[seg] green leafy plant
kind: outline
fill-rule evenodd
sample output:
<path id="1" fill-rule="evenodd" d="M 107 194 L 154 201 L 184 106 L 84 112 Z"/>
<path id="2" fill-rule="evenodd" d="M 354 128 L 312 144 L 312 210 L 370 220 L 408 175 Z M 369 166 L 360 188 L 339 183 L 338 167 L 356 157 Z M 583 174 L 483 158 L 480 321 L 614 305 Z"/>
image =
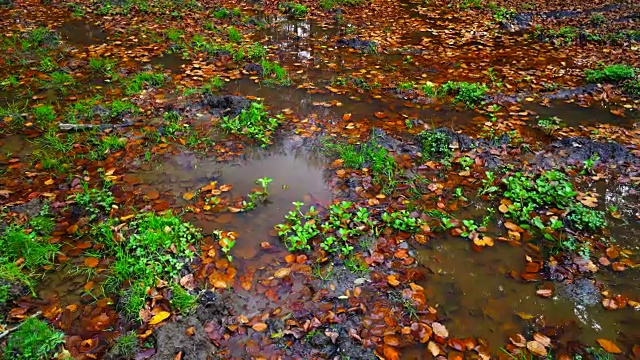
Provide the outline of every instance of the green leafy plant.
<path id="1" fill-rule="evenodd" d="M 53 329 L 45 322 L 36 318 L 30 317 L 22 323 L 19 329 L 9 335 L 6 346 L 3 350 L 3 359 L 8 360 L 47 360 L 51 358 L 59 347 L 63 342 L 63 333 Z"/>
<path id="2" fill-rule="evenodd" d="M 512 19 L 515 15 L 516 13 L 514 10 L 508 9 L 504 7 L 499 7 L 493 12 L 493 16 L 495 20 L 500 22 L 504 21 L 508 21 Z"/>
<path id="3" fill-rule="evenodd" d="M 230 41 L 236 43 L 240 42 L 242 39 L 242 34 L 234 27 L 229 27 L 228 30 L 228 36 Z"/>
<path id="4" fill-rule="evenodd" d="M 547 135 L 551 136 L 553 132 L 560 128 L 564 127 L 564 125 L 563 121 L 559 118 L 555 116 L 554 117 L 544 118 L 539 119 L 537 123 L 538 127 L 544 130 Z"/>
<path id="5" fill-rule="evenodd" d="M 32 112 L 35 119 L 35 123 L 41 128 L 44 128 L 50 124 L 54 121 L 56 117 L 56 113 L 51 105 L 44 105 L 33 108 Z"/>
<path id="6" fill-rule="evenodd" d="M 125 334 L 123 334 L 117 338 L 109 351 L 109 353 L 113 355 L 118 358 L 130 358 L 134 356 L 138 348 L 138 338 L 134 330 Z"/>
<path id="7" fill-rule="evenodd" d="M 283 13 L 295 18 L 302 18 L 306 17 L 309 11 L 307 7 L 301 4 L 292 2 L 280 2 L 277 9 Z"/>
<path id="8" fill-rule="evenodd" d="M 451 139 L 449 135 L 443 131 L 433 130 L 425 130 L 419 134 L 417 138 L 421 147 L 423 157 L 427 159 L 440 160 L 447 162 L 449 161 L 453 154 L 453 153 L 449 146 Z"/>
<path id="9" fill-rule="evenodd" d="M 386 212 L 382 214 L 382 221 L 386 224 L 392 228 L 396 230 L 408 232 L 413 233 L 419 232 L 421 228 L 424 223 L 420 218 L 413 217 L 407 210 L 401 210 L 391 213 Z"/>
<path id="10" fill-rule="evenodd" d="M 619 82 L 625 80 L 634 79 L 636 75 L 636 69 L 628 65 L 624 64 L 613 64 L 615 65 L 610 65 L 603 68 L 593 70 L 589 69 L 585 70 L 585 75 L 587 82 L 591 83 L 610 82 Z"/>
<path id="11" fill-rule="evenodd" d="M 488 90 L 487 85 L 477 83 L 459 82 L 449 81 L 441 86 L 441 93 L 454 96 L 454 101 L 463 102 L 467 106 L 472 108 L 483 100 Z"/>
<path id="12" fill-rule="evenodd" d="M 178 284 L 172 284 L 171 288 L 172 292 L 172 295 L 170 300 L 170 304 L 172 308 L 184 314 L 192 310 L 197 306 L 198 302 L 198 297 L 190 294 L 190 293 Z"/>
<path id="13" fill-rule="evenodd" d="M 220 123 L 221 128 L 226 131 L 238 135 L 242 135 L 257 141 L 264 147 L 270 144 L 273 133 L 277 128 L 282 118 L 281 116 L 270 117 L 262 103 L 252 102 L 248 108 L 243 110 L 238 116 L 232 117 L 223 117 Z"/>
<path id="14" fill-rule="evenodd" d="M 160 73 L 146 72 L 136 74 L 132 79 L 125 81 L 125 93 L 128 95 L 134 95 L 139 93 L 143 90 L 148 87 L 160 87 L 164 84 L 165 80 L 165 75 Z"/>
<path id="15" fill-rule="evenodd" d="M 69 196 L 69 199 L 73 199 L 76 204 L 88 210 L 91 214 L 90 218 L 94 219 L 100 215 L 109 212 L 115 201 L 113 195 L 109 189 L 103 188 L 102 189 L 94 188 L 89 189 L 89 185 L 87 182 L 83 182 L 81 191 Z"/>
<path id="16" fill-rule="evenodd" d="M 290 252 L 299 251 L 311 251 L 310 241 L 316 236 L 321 234 L 317 224 L 317 214 L 315 207 L 311 206 L 308 212 L 302 212 L 301 206 L 305 205 L 301 202 L 294 202 L 295 210 L 290 211 L 285 217 L 287 223 L 277 224 L 275 228 L 285 245 Z"/>

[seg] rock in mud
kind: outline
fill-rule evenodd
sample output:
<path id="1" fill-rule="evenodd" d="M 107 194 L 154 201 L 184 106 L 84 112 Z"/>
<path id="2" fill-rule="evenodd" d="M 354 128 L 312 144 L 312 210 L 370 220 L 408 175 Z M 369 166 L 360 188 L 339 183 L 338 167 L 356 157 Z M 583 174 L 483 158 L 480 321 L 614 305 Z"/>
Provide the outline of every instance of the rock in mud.
<path id="1" fill-rule="evenodd" d="M 549 145 L 547 151 L 537 154 L 537 162 L 544 168 L 553 168 L 557 166 L 578 165 L 584 164 L 584 161 L 592 158 L 596 155 L 599 159 L 598 162 L 617 165 L 628 164 L 634 167 L 640 166 L 640 160 L 627 149 L 623 146 L 615 142 L 598 142 L 585 137 L 570 137 L 555 142 Z"/>
<path id="2" fill-rule="evenodd" d="M 43 202 L 39 198 L 35 198 L 23 204 L 13 206 L 8 209 L 12 212 L 20 213 L 26 215 L 30 219 L 39 215 L 41 211 L 43 206 Z"/>
<path id="3" fill-rule="evenodd" d="M 341 47 L 348 47 L 364 52 L 375 50 L 377 46 L 377 42 L 373 41 L 363 40 L 359 38 L 345 39 L 347 38 L 341 38 L 336 41 L 336 46 Z"/>
<path id="4" fill-rule="evenodd" d="M 506 30 L 514 32 L 518 31 L 522 31 L 532 26 L 533 19 L 533 15 L 530 13 L 519 13 L 515 15 L 509 20 L 505 20 L 500 22 L 501 27 Z"/>
<path id="5" fill-rule="evenodd" d="M 590 306 L 599 305 L 602 297 L 600 292 L 593 281 L 586 278 L 580 278 L 568 283 L 564 283 L 557 287 L 560 295 L 568 298 L 577 305 Z"/>
<path id="6" fill-rule="evenodd" d="M 12 300 L 19 298 L 28 294 L 30 289 L 24 284 L 20 282 L 16 281 L 11 281 L 4 279 L 0 279 L 0 292 L 3 296 L 0 300 L 0 322 L 2 322 L 10 309 L 14 306 L 11 305 Z"/>
<path id="7" fill-rule="evenodd" d="M 332 359 L 345 359 L 372 360 L 377 359 L 372 349 L 365 348 L 349 334 L 349 329 L 357 329 L 361 327 L 359 318 L 352 316 L 342 323 L 332 325 L 325 328 L 320 328 L 309 335 L 306 342 L 296 342 L 294 346 L 308 346 L 312 348 L 310 352 L 310 358 L 317 358 L 321 354 L 323 358 Z M 307 353 L 302 349 L 300 349 L 301 353 Z"/>
<path id="8" fill-rule="evenodd" d="M 196 310 L 196 318 L 203 323 L 211 321 L 217 321 L 219 324 L 225 317 L 229 316 L 229 308 L 227 304 L 230 303 L 229 299 L 218 293 L 206 290 L 200 298 L 200 305 Z"/>
<path id="9" fill-rule="evenodd" d="M 242 111 L 250 106 L 251 101 L 241 96 L 225 95 L 206 95 L 202 103 L 203 105 L 208 107 L 211 114 L 216 117 L 221 117 L 225 116 L 234 117 L 240 114 Z"/>
<path id="10" fill-rule="evenodd" d="M 215 355 L 216 349 L 209 339 L 200 321 L 195 317 L 187 317 L 175 322 L 168 323 L 155 331 L 156 349 L 156 354 L 151 358 L 155 360 L 174 360 L 179 353 L 182 353 L 181 360 L 207 360 L 218 359 Z"/>
<path id="11" fill-rule="evenodd" d="M 264 72 L 264 69 L 262 65 L 255 63 L 248 63 L 244 68 L 245 71 L 249 73 L 254 74 L 254 73 L 260 76 L 263 76 Z"/>
<path id="12" fill-rule="evenodd" d="M 384 131 L 375 127 L 373 130 L 373 139 L 380 145 L 384 148 L 390 151 L 394 152 L 398 154 L 414 154 L 420 151 L 419 147 L 414 144 L 404 141 L 393 138 Z"/>

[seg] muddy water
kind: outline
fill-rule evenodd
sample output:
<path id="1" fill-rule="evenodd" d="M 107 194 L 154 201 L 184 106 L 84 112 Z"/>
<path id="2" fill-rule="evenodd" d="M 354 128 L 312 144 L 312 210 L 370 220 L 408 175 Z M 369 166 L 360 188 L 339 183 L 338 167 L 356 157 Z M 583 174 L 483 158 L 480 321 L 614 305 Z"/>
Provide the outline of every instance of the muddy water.
<path id="1" fill-rule="evenodd" d="M 553 101 L 547 106 L 543 106 L 533 103 L 525 103 L 524 108 L 535 112 L 540 118 L 557 117 L 567 126 L 572 127 L 576 127 L 580 125 L 587 125 L 592 126 L 598 124 L 609 124 L 619 126 L 631 127 L 635 123 L 640 121 L 640 113 L 630 113 L 623 117 L 615 115 L 608 109 L 598 105 L 586 108 L 573 103 L 569 103 L 561 101 Z"/>
<path id="2" fill-rule="evenodd" d="M 82 20 L 73 20 L 63 24 L 61 28 L 58 30 L 61 34 L 63 39 L 73 44 L 83 46 L 88 46 L 103 43 L 107 38 L 107 34 L 100 27 L 87 23 Z"/>
<path id="3" fill-rule="evenodd" d="M 292 201 L 302 201 L 306 204 L 317 204 L 326 206 L 331 200 L 331 195 L 325 183 L 324 170 L 324 159 L 301 148 L 290 139 L 280 147 L 275 146 L 269 151 L 257 150 L 249 151 L 240 161 L 224 165 L 209 159 L 201 159 L 193 155 L 181 154 L 167 159 L 154 169 L 138 174 L 144 183 L 156 187 L 158 191 L 169 192 L 180 198 L 183 193 L 196 190 L 212 181 L 218 181 L 218 185 L 227 184 L 234 185 L 230 193 L 234 198 L 247 195 L 255 188 L 260 187 L 254 182 L 259 178 L 267 177 L 273 179 L 268 188 L 269 194 L 268 201 L 250 212 L 239 214 L 222 213 L 210 216 L 204 221 L 194 220 L 207 234 L 216 229 L 238 232 L 239 238 L 232 252 L 234 256 L 247 259 L 255 257 L 260 251 L 262 242 L 268 242 L 276 247 L 280 246 L 278 240 L 268 234 L 275 224 L 282 222 L 286 213 L 293 208 Z"/>

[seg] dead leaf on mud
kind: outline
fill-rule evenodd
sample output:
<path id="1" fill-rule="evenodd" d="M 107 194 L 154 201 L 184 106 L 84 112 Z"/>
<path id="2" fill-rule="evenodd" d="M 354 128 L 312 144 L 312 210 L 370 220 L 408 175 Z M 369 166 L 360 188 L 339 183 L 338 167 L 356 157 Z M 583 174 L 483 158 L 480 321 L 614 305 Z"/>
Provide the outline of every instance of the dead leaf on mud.
<path id="1" fill-rule="evenodd" d="M 387 278 L 388 283 L 392 286 L 398 286 L 400 283 L 397 279 L 395 275 L 388 275 Z"/>
<path id="2" fill-rule="evenodd" d="M 601 338 L 597 339 L 598 344 L 606 351 L 610 353 L 617 354 L 623 353 L 622 352 L 622 351 L 616 344 L 611 341 L 607 339 L 606 339 Z"/>
<path id="3" fill-rule="evenodd" d="M 546 347 L 550 347 L 551 345 L 551 339 L 544 335 L 540 333 L 534 333 L 533 337 L 535 341 L 539 342 L 540 343 L 544 346 Z"/>
<path id="4" fill-rule="evenodd" d="M 161 311 L 159 312 L 153 316 L 149 322 L 150 325 L 154 325 L 158 324 L 166 319 L 170 316 L 170 313 L 166 311 Z"/>
<path id="5" fill-rule="evenodd" d="M 94 257 L 86 257 L 84 261 L 85 266 L 89 267 L 90 268 L 95 268 L 99 263 L 99 259 L 98 259 Z"/>
<path id="6" fill-rule="evenodd" d="M 281 268 L 275 271 L 277 272 L 274 273 L 274 277 L 281 279 L 287 276 L 291 273 L 291 269 L 289 268 Z"/>
<path id="7" fill-rule="evenodd" d="M 527 349 L 533 354 L 537 356 L 545 356 L 547 355 L 547 351 L 543 344 L 537 341 L 531 341 L 527 342 Z"/>
<path id="8" fill-rule="evenodd" d="M 431 324 L 434 334 L 436 335 L 445 338 L 449 335 L 448 331 L 445 326 L 439 323 L 440 322 L 435 322 Z"/>
<path id="9" fill-rule="evenodd" d="M 184 200 L 189 201 L 193 199 L 194 197 L 194 193 L 190 192 L 185 192 L 187 193 L 184 193 L 182 197 L 183 197 Z"/>
<path id="10" fill-rule="evenodd" d="M 255 324 L 252 327 L 252 329 L 258 332 L 262 332 L 266 330 L 268 326 L 266 325 L 268 324 L 260 322 Z"/>
<path id="11" fill-rule="evenodd" d="M 519 347 L 524 348 L 526 345 L 526 340 L 524 336 L 520 334 L 515 334 L 509 337 L 511 343 L 516 346 Z"/>
<path id="12" fill-rule="evenodd" d="M 429 341 L 427 348 L 429 351 L 434 357 L 439 355 L 440 353 L 440 347 L 433 341 Z"/>

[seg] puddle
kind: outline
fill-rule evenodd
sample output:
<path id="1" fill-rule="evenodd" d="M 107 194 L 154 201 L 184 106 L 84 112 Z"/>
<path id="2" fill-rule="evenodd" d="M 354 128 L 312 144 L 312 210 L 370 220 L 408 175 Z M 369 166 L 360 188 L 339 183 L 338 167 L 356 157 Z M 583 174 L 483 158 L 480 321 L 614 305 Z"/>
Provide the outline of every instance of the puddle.
<path id="1" fill-rule="evenodd" d="M 153 66 L 159 65 L 166 69 L 167 69 L 174 73 L 181 71 L 183 65 L 188 64 L 190 60 L 186 60 L 182 58 L 181 54 L 175 53 L 165 54 L 161 56 L 153 57 L 150 62 Z"/>
<path id="2" fill-rule="evenodd" d="M 533 103 L 526 103 L 522 106 L 528 110 L 534 111 L 540 118 L 557 116 L 569 127 L 577 127 L 580 125 L 585 125 L 592 126 L 600 124 L 609 124 L 618 126 L 631 127 L 634 122 L 640 121 L 640 116 L 636 113 L 629 114 L 625 117 L 617 116 L 611 113 L 609 109 L 597 105 L 587 108 L 585 108 L 573 103 L 568 103 L 561 101 L 552 101 L 548 107 Z"/>
<path id="3" fill-rule="evenodd" d="M 75 20 L 64 23 L 58 30 L 64 40 L 74 44 L 86 46 L 103 43 L 107 38 L 107 34 L 99 27 L 92 24 L 89 24 L 81 20 Z"/>
<path id="4" fill-rule="evenodd" d="M 20 157 L 26 155 L 31 154 L 33 147 L 31 141 L 26 141 L 24 137 L 20 135 L 10 135 L 0 139 L 0 159 L 4 158 L 15 157 Z"/>
<path id="5" fill-rule="evenodd" d="M 472 251 L 467 240 L 443 234 L 418 251 L 418 261 L 428 269 L 427 279 L 420 285 L 425 287 L 429 303 L 433 306 L 438 305 L 438 315 L 445 319 L 444 323 L 452 335 L 459 338 L 480 337 L 486 340 L 493 352 L 498 351 L 508 340 L 509 335 L 517 333 L 527 334 L 527 322 L 519 315 L 530 316 L 540 319 L 547 325 L 556 325 L 563 329 L 558 341 L 564 344 L 575 340 L 595 347 L 597 338 L 605 338 L 624 344 L 631 344 L 638 341 L 637 325 L 640 321 L 640 313 L 627 309 L 608 311 L 601 305 L 598 291 L 592 288 L 588 280 L 577 280 L 573 286 L 554 283 L 556 290 L 552 298 L 544 299 L 535 294 L 537 287 L 540 283 L 522 283 L 511 278 L 510 271 L 524 272 L 525 254 L 524 249 L 500 243 L 479 253 Z M 596 274 L 596 279 L 614 288 L 627 287 L 634 293 L 632 298 L 637 298 L 637 270 L 627 271 L 625 279 L 617 274 L 611 275 L 605 270 Z M 407 354 L 406 359 L 417 358 L 412 347 Z"/>
<path id="6" fill-rule="evenodd" d="M 203 228 L 205 234 L 217 229 L 238 232 L 239 238 L 232 252 L 235 257 L 249 259 L 258 255 L 262 242 L 267 241 L 278 247 L 278 240 L 268 234 L 274 225 L 283 221 L 286 213 L 293 207 L 292 202 L 301 200 L 307 204 L 321 204 L 325 205 L 331 201 L 331 195 L 324 181 L 324 159 L 299 148 L 294 148 L 290 143 L 267 151 L 259 150 L 249 151 L 241 161 L 229 164 L 222 164 L 210 159 L 200 159 L 193 155 L 181 154 L 168 159 L 153 170 L 144 172 L 138 174 L 143 183 L 154 187 L 157 191 L 173 193 L 179 200 L 185 192 L 193 191 L 213 181 L 218 181 L 218 185 L 229 184 L 234 188 L 229 192 L 234 198 L 247 195 L 253 188 L 260 187 L 254 183 L 256 179 L 264 177 L 272 178 L 273 182 L 269 184 L 269 197 L 266 203 L 247 213 L 237 214 L 224 213 L 207 216 L 205 221 L 194 219 L 196 225 Z"/>

